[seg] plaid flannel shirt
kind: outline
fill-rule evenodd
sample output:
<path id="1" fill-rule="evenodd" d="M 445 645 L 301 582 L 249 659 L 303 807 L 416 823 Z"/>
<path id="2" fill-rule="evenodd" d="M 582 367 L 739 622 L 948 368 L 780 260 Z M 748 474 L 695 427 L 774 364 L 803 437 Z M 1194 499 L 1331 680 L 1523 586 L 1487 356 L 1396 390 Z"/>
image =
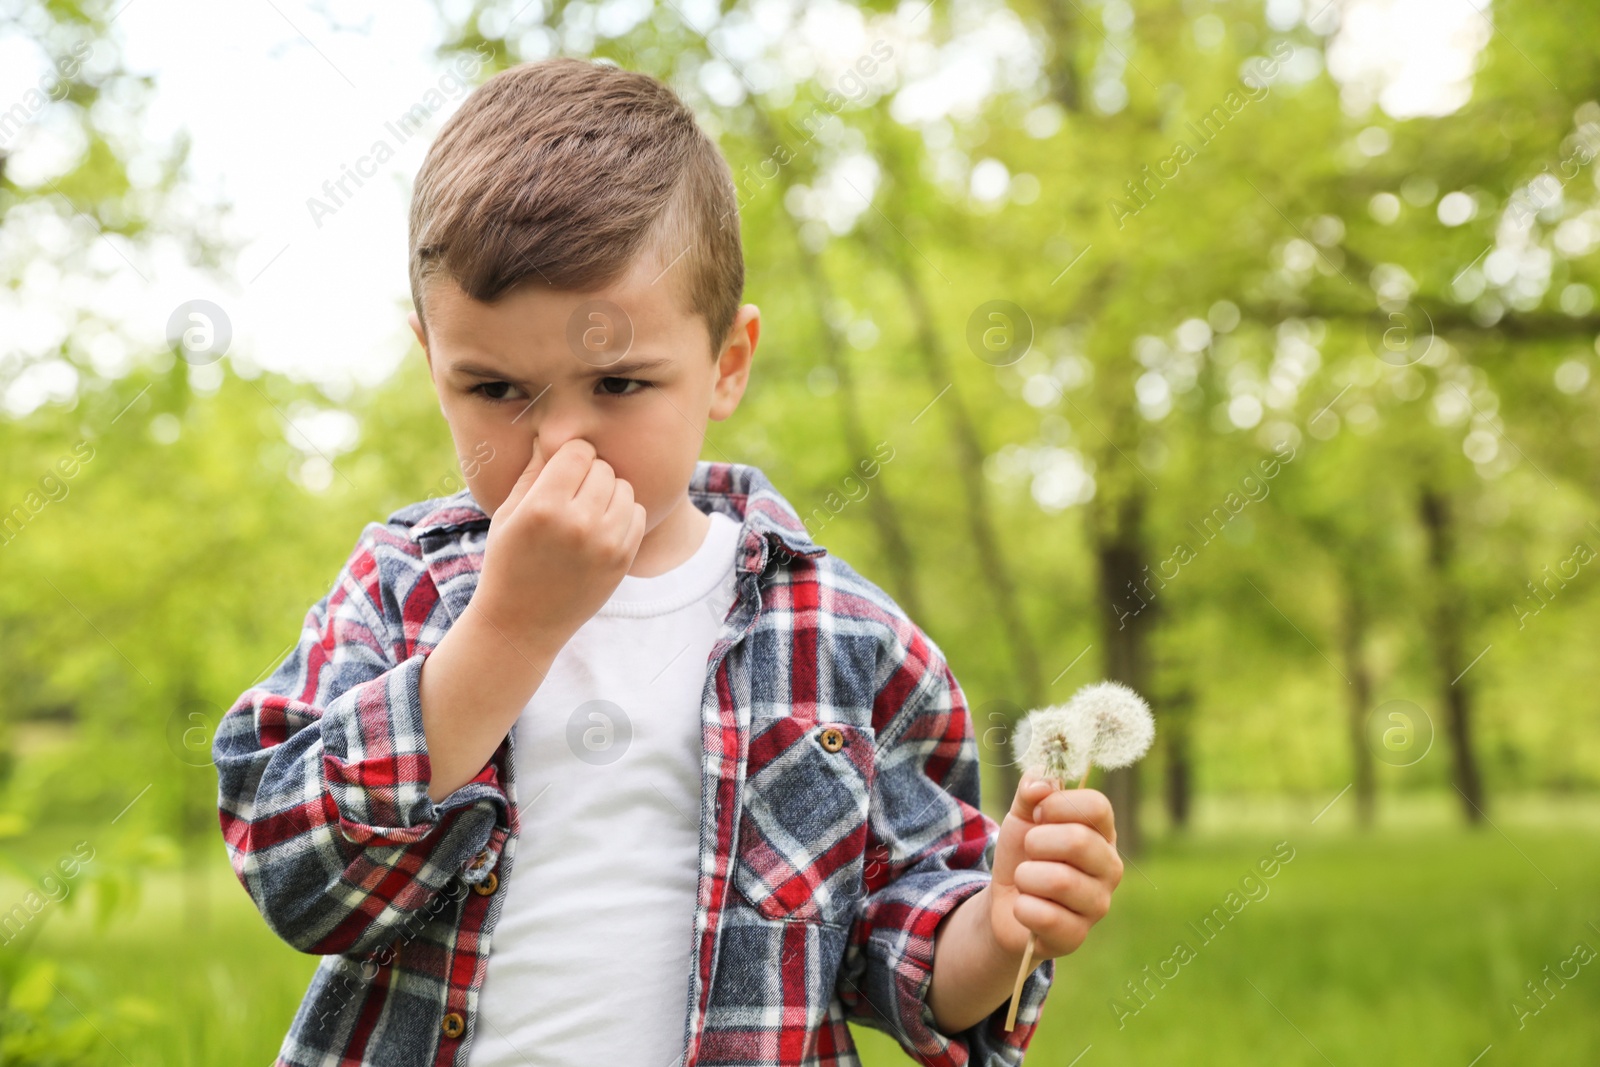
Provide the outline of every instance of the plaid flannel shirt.
<path id="1" fill-rule="evenodd" d="M 969 710 L 941 651 L 882 590 L 812 541 L 795 511 L 754 466 L 700 461 L 688 489 L 695 505 L 741 522 L 735 597 L 709 656 L 702 700 L 702 791 L 698 883 L 682 1047 L 672 1065 L 859 1065 L 847 1021 L 886 1031 L 924 1067 L 1020 1065 L 1054 974 L 1054 960 L 1039 964 L 1025 983 L 1014 1030 L 1003 1030 L 1007 1003 L 959 1034 L 939 1031 L 927 1002 L 938 921 L 989 882 L 999 826 L 979 808 L 979 760 Z M 322 956 L 274 1067 L 465 1065 L 502 894 L 513 871 L 519 825 L 512 729 L 477 777 L 434 803 L 418 682 L 424 659 L 467 607 L 481 569 L 489 518 L 465 489 L 451 496 L 416 503 L 366 527 L 331 591 L 307 611 L 298 645 L 265 681 L 245 691 L 221 719 L 214 742 L 221 828 L 235 873 L 272 930 L 297 950 Z"/>

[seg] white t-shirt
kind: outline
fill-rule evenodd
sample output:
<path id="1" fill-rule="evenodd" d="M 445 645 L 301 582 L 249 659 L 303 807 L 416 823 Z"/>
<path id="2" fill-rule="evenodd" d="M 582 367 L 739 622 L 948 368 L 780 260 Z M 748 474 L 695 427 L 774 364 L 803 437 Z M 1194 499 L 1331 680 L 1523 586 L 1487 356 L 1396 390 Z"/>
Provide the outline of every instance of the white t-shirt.
<path id="1" fill-rule="evenodd" d="M 714 512 L 707 535 L 693 556 L 667 573 L 649 577 L 624 576 L 609 601 L 565 645 L 514 727 L 520 827 L 511 876 L 502 883 L 503 911 L 495 928 L 469 1056 L 470 1067 L 588 1064 L 667 1066 L 684 1046 L 697 889 L 701 778 L 701 699 L 710 651 L 735 595 L 734 560 L 740 523 Z"/>

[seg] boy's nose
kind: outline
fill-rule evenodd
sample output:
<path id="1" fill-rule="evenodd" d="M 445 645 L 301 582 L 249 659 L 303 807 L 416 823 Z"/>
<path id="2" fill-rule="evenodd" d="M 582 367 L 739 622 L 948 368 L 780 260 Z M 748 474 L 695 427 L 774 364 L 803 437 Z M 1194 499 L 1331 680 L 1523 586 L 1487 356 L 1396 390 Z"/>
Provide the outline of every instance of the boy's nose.
<path id="1" fill-rule="evenodd" d="M 558 388 L 545 389 L 529 407 L 521 422 L 531 428 L 546 457 L 554 454 L 567 441 L 577 438 L 587 439 L 599 449 L 599 443 L 594 435 L 595 427 L 581 402 L 557 395 Z"/>

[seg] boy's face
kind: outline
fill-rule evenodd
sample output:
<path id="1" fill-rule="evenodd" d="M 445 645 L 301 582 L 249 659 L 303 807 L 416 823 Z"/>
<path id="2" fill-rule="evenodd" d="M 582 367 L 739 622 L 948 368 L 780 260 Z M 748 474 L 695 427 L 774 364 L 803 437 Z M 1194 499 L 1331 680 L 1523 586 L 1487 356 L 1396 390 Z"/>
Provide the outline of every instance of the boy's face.
<path id="1" fill-rule="evenodd" d="M 585 438 L 630 486 L 647 515 L 646 537 L 683 500 L 701 450 L 707 419 L 726 420 L 741 400 L 759 330 L 759 310 L 744 304 L 712 363 L 705 319 L 689 310 L 672 273 L 646 254 L 615 285 L 593 292 L 556 291 L 537 281 L 520 285 L 492 304 L 474 300 L 443 274 L 430 278 L 423 298 L 428 320 L 426 336 L 415 311 L 409 319 L 427 358 L 433 382 L 472 496 L 492 517 L 532 457 L 536 439 L 546 460 L 570 438 Z"/>

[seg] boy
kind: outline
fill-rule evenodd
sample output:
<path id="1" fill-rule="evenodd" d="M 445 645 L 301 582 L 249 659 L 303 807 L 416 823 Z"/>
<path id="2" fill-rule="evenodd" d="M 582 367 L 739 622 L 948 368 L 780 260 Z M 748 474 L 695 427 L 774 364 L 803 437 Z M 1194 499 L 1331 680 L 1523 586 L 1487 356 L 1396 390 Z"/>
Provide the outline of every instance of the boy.
<path id="1" fill-rule="evenodd" d="M 418 175 L 411 213 L 412 321 L 463 466 L 466 488 L 369 523 L 331 592 L 309 610 L 298 647 L 265 683 L 247 690 L 224 716 L 215 741 L 221 826 L 235 872 L 274 931 L 299 950 L 323 956 L 276 1064 L 508 1065 L 858 1064 L 847 1021 L 888 1031 L 920 1065 L 1019 1064 L 1032 1036 L 1055 966 L 1105 913 L 1122 872 L 1105 795 L 1026 779 L 1000 827 L 979 809 L 979 764 L 968 709 L 940 649 L 877 587 L 811 539 L 795 511 L 755 466 L 697 460 L 707 420 L 731 416 L 744 392 L 760 327 L 757 307 L 740 304 L 744 271 L 728 165 L 672 91 L 645 75 L 565 57 L 514 67 L 483 83 L 441 130 Z M 1003 1022 L 1029 931 L 1039 939 L 1012 1031 Z"/>

